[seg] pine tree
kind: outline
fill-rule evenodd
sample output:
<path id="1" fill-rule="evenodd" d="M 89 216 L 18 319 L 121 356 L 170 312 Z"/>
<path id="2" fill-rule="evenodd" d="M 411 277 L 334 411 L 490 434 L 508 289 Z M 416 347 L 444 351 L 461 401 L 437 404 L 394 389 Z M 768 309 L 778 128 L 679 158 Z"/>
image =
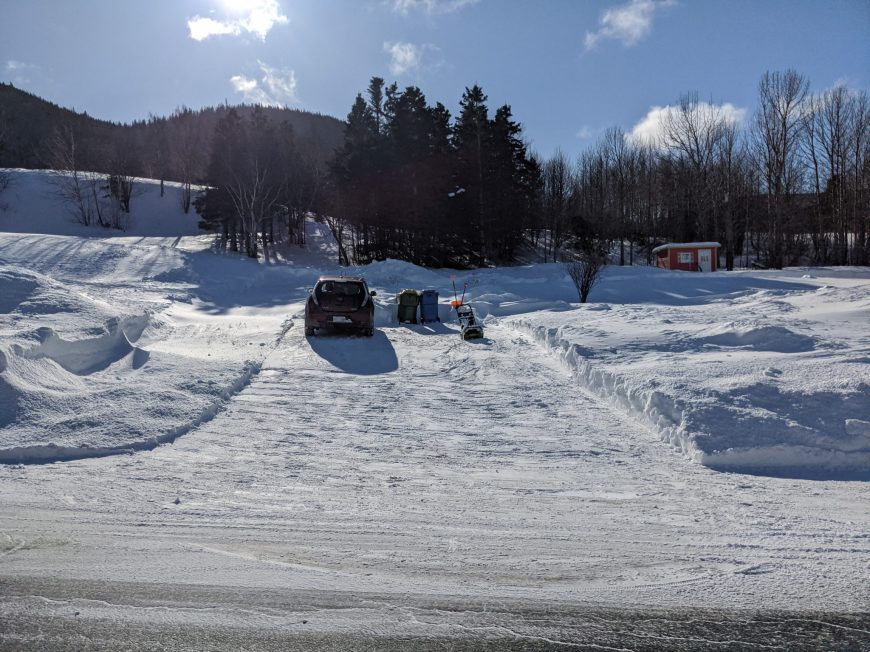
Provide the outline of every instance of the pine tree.
<path id="1" fill-rule="evenodd" d="M 488 221 L 486 211 L 488 197 L 486 183 L 489 173 L 487 166 L 488 158 L 490 126 L 486 104 L 487 97 L 478 85 L 466 89 L 460 102 L 460 113 L 454 128 L 454 144 L 457 156 L 456 167 L 456 186 L 464 190 L 458 202 L 460 210 L 464 208 L 471 227 L 467 235 L 471 241 L 476 263 L 481 264 L 485 261 L 490 237 L 487 228 Z"/>

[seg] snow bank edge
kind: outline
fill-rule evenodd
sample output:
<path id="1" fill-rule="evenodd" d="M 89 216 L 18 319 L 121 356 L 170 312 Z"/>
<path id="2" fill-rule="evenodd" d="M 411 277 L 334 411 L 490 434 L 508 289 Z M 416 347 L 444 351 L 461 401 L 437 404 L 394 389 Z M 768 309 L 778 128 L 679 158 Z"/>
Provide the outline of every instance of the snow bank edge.
<path id="1" fill-rule="evenodd" d="M 519 318 L 508 321 L 511 326 L 527 333 L 562 361 L 572 372 L 576 381 L 590 391 L 614 404 L 658 433 L 662 439 L 691 460 L 715 470 L 781 477 L 816 479 L 857 480 L 870 480 L 870 451 L 847 451 L 829 448 L 781 445 L 707 452 L 700 449 L 692 432 L 687 428 L 691 407 L 686 403 L 655 389 L 634 384 L 624 377 L 596 366 L 588 358 L 588 352 L 583 346 L 570 342 L 562 337 L 561 328 L 537 325 L 526 319 Z"/>
<path id="2" fill-rule="evenodd" d="M 232 397 L 242 391 L 261 370 L 262 362 L 247 361 L 236 381 L 222 392 L 221 398 L 202 409 L 196 417 L 189 421 L 176 427 L 169 431 L 146 440 L 131 442 L 115 447 L 68 447 L 51 444 L 0 449 L 0 464 L 41 464 L 103 457 L 152 450 L 160 445 L 173 442 L 178 438 L 212 419 L 219 413 Z"/>

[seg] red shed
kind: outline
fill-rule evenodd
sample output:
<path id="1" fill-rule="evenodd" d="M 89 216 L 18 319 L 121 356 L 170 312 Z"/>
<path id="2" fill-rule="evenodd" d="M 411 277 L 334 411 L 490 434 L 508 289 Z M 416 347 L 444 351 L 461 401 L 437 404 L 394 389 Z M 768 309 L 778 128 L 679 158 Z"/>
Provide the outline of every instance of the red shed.
<path id="1" fill-rule="evenodd" d="M 656 255 L 656 266 L 665 269 L 692 271 L 717 271 L 718 249 L 721 245 L 717 242 L 692 242 L 690 243 L 669 243 L 661 245 L 653 249 L 652 253 Z"/>

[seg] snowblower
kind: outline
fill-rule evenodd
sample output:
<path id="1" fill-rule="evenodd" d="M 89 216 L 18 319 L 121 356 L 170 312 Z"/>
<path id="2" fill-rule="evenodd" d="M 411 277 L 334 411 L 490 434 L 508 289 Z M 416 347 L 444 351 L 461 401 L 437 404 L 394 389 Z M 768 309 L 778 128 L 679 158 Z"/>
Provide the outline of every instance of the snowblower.
<path id="1" fill-rule="evenodd" d="M 461 300 L 456 298 L 456 288 L 454 283 L 454 299 L 450 305 L 456 310 L 457 316 L 460 326 L 460 332 L 461 336 L 464 340 L 479 339 L 484 337 L 483 327 L 477 320 L 471 306 L 464 303 L 464 298 L 467 287 L 467 283 L 464 286 Z"/>

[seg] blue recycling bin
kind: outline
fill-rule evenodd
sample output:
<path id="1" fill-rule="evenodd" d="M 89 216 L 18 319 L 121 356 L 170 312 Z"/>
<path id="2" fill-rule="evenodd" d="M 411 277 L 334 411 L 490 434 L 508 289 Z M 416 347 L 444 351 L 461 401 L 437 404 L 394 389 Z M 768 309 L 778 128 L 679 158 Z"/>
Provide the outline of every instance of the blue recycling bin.
<path id="1" fill-rule="evenodd" d="M 426 289 L 421 292 L 419 306 L 421 323 L 434 322 L 440 321 L 438 310 L 438 303 L 439 295 L 437 291 L 433 289 Z"/>

